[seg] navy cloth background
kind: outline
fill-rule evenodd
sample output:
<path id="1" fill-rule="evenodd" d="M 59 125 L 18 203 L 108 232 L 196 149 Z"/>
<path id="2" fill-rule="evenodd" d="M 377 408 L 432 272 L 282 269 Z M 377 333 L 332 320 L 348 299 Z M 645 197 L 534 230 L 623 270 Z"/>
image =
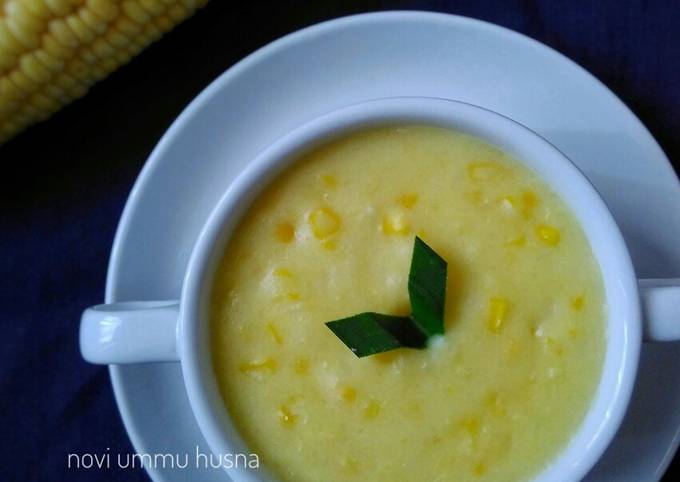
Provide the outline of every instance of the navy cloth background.
<path id="1" fill-rule="evenodd" d="M 144 470 L 66 471 L 67 453 L 102 452 L 108 446 L 114 454 L 133 451 L 114 402 L 107 369 L 82 362 L 77 347 L 78 320 L 82 308 L 103 301 L 107 262 L 114 232 L 128 193 L 148 154 L 171 122 L 200 90 L 243 56 L 282 35 L 320 21 L 352 13 L 388 9 L 421 9 L 449 12 L 483 19 L 522 32 L 559 50 L 596 75 L 625 101 L 648 127 L 672 160 L 680 160 L 680 3 L 673 1 L 484 1 L 322 1 L 232 2 L 212 0 L 211 4 L 79 100 L 44 124 L 32 128 L 0 149 L 0 475 L 0 481 L 99 480 L 148 481 Z M 671 470 L 680 471 L 678 457 Z"/>

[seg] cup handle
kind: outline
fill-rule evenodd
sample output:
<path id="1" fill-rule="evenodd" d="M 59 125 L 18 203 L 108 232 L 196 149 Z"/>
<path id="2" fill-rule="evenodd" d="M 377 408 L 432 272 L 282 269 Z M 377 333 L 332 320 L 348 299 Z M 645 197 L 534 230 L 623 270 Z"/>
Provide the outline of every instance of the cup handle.
<path id="1" fill-rule="evenodd" d="M 641 279 L 639 284 L 644 322 L 644 329 L 643 333 L 645 341 L 680 341 L 680 279 Z"/>
<path id="2" fill-rule="evenodd" d="M 97 364 L 114 364 L 150 362 L 179 361 L 177 346 L 177 340 L 179 313 L 179 301 L 148 301 L 146 302 L 124 302 L 98 305 L 86 309 L 82 314 L 80 328 L 80 348 L 83 358 L 89 362 Z"/>

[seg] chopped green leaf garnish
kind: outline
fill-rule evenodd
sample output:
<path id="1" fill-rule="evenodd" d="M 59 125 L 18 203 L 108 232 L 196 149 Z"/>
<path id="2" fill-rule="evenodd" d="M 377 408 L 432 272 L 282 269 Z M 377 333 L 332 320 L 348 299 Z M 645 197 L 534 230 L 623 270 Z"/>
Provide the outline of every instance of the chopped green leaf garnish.
<path id="1" fill-rule="evenodd" d="M 408 289 L 412 313 L 410 317 L 395 316 L 371 312 L 366 312 L 342 319 L 325 323 L 330 329 L 358 358 L 403 347 L 423 348 L 430 337 L 444 333 L 444 311 L 447 276 L 447 262 L 417 236 L 415 240 L 409 276 Z"/>
<path id="2" fill-rule="evenodd" d="M 408 317 L 393 316 L 370 312 L 366 312 L 342 319 L 326 323 L 329 328 L 358 358 L 406 346 L 420 348 L 424 346 L 426 339 L 422 334 L 413 324 L 412 320 Z"/>
<path id="3" fill-rule="evenodd" d="M 423 333 L 428 337 L 444 333 L 444 309 L 446 293 L 447 273 L 447 262 L 418 237 L 415 238 L 408 285 L 409 296 L 412 312 L 411 317 Z"/>

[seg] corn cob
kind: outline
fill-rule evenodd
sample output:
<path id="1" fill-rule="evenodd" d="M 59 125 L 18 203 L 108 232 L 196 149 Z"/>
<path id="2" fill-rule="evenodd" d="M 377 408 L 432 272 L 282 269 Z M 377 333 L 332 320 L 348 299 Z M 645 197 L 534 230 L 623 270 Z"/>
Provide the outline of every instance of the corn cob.
<path id="1" fill-rule="evenodd" d="M 207 2 L 207 0 L 0 0 L 0 145 L 31 124 L 44 120 L 64 105 L 85 94 L 92 85 L 129 60 L 143 49 Z"/>

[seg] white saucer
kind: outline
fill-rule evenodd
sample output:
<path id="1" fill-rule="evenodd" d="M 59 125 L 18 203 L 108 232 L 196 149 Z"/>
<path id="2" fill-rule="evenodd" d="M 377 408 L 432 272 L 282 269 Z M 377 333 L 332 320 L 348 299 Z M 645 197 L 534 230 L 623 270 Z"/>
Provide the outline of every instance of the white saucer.
<path id="1" fill-rule="evenodd" d="M 504 28 L 465 18 L 420 12 L 394 12 L 355 16 L 321 24 L 287 36 L 254 53 L 218 78 L 183 112 L 153 152 L 133 190 L 120 223 L 109 268 L 106 301 L 179 298 L 185 264 L 200 227 L 232 179 L 255 154 L 285 132 L 319 114 L 347 104 L 378 97 L 408 95 L 446 97 L 481 105 L 506 115 L 537 131 L 565 152 L 583 170 L 601 192 L 621 226 L 641 277 L 678 277 L 680 271 L 680 185 L 666 157 L 641 123 L 608 89 L 581 68 L 546 46 Z M 680 382 L 672 367 L 680 367 L 680 344 L 644 346 L 639 378 L 630 411 L 616 440 L 586 481 L 657 482 L 667 467 L 680 440 Z M 190 412 L 178 364 L 110 366 L 117 402 L 132 442 L 138 452 L 184 454 L 209 453 Z M 154 481 L 228 481 L 222 470 L 148 469 Z"/>

